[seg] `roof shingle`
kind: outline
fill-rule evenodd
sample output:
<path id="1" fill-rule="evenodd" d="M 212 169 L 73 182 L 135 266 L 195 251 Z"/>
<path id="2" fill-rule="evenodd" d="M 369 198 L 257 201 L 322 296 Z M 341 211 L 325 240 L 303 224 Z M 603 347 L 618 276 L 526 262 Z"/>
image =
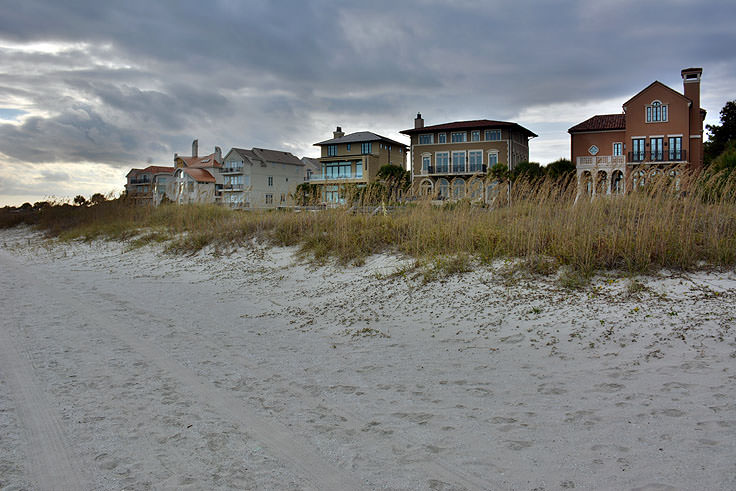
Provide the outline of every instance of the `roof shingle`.
<path id="1" fill-rule="evenodd" d="M 400 131 L 400 133 L 408 135 L 419 133 L 447 130 L 474 129 L 489 128 L 517 128 L 524 132 L 529 136 L 535 137 L 539 136 L 526 128 L 514 122 L 500 121 L 482 119 L 476 120 L 460 121 L 435 125 L 427 126 L 420 128 L 414 128 Z"/>
<path id="2" fill-rule="evenodd" d="M 588 131 L 621 130 L 625 130 L 626 126 L 625 119 L 625 114 L 620 114 L 596 115 L 572 127 L 567 131 L 570 133 Z"/>

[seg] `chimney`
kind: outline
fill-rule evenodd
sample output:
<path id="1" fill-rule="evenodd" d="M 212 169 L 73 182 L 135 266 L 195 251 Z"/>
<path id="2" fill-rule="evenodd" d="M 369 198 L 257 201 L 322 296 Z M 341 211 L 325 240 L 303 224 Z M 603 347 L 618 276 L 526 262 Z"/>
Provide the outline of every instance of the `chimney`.
<path id="1" fill-rule="evenodd" d="M 196 138 L 192 143 L 192 157 L 198 157 L 198 141 Z"/>
<path id="2" fill-rule="evenodd" d="M 221 149 L 219 146 L 215 146 L 215 161 L 221 163 L 222 161 L 222 154 Z"/>
<path id="3" fill-rule="evenodd" d="M 421 113 L 417 113 L 417 117 L 415 119 L 415 129 L 423 128 L 424 126 L 424 121 L 421 115 Z"/>
<path id="4" fill-rule="evenodd" d="M 689 136 L 689 150 L 690 154 L 688 160 L 694 167 L 699 168 L 703 166 L 703 117 L 701 116 L 700 99 L 700 81 L 702 73 L 702 68 L 687 68 L 680 71 L 683 81 L 683 90 L 684 96 L 692 101 L 689 111 L 689 131 L 687 137 Z M 700 137 L 691 138 L 696 135 Z"/>
<path id="5" fill-rule="evenodd" d="M 342 130 L 340 126 L 337 126 L 336 130 L 337 131 L 333 132 L 333 138 L 342 138 L 345 134 Z"/>

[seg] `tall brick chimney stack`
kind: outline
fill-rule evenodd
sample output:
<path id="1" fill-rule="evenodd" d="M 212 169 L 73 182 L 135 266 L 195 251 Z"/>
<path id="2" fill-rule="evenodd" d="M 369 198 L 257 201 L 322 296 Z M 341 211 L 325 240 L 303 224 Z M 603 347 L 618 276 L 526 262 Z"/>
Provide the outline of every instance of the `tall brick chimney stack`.
<path id="1" fill-rule="evenodd" d="M 196 138 L 192 143 L 192 157 L 198 157 L 198 141 Z"/>
<path id="2" fill-rule="evenodd" d="M 342 138 L 345 134 L 342 130 L 340 126 L 337 126 L 336 129 L 337 130 L 333 132 L 333 138 Z"/>
<path id="3" fill-rule="evenodd" d="M 417 113 L 417 117 L 415 119 L 415 129 L 422 128 L 424 127 L 424 120 L 421 115 L 421 113 Z"/>
<path id="4" fill-rule="evenodd" d="M 683 90 L 684 96 L 692 101 L 690 108 L 689 127 L 689 134 L 683 137 L 689 139 L 690 154 L 687 160 L 696 167 L 700 169 L 703 165 L 703 123 L 704 117 L 701 112 L 700 103 L 700 81 L 702 74 L 702 68 L 687 68 L 680 71 L 683 81 Z"/>

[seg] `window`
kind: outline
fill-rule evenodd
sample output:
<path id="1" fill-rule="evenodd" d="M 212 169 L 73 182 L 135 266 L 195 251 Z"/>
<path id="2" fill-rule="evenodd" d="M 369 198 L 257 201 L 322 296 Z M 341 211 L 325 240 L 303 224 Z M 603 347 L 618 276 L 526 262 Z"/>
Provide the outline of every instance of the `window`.
<path id="1" fill-rule="evenodd" d="M 449 172 L 449 152 L 439 152 L 435 154 L 436 172 L 439 173 L 445 173 Z"/>
<path id="2" fill-rule="evenodd" d="M 337 145 L 328 145 L 327 148 L 327 155 L 330 156 L 336 156 L 337 154 Z"/>
<path id="3" fill-rule="evenodd" d="M 273 204 L 273 195 L 271 194 L 265 194 L 265 203 L 268 204 Z"/>
<path id="4" fill-rule="evenodd" d="M 476 141 L 480 141 L 480 130 L 475 130 L 471 132 L 471 141 L 476 142 Z"/>
<path id="5" fill-rule="evenodd" d="M 363 177 L 363 173 L 362 162 L 356 162 L 355 165 L 355 177 L 357 178 L 361 178 Z"/>
<path id="6" fill-rule="evenodd" d="M 433 142 L 433 135 L 431 134 L 422 134 L 424 135 L 419 135 L 419 144 L 432 144 Z"/>
<path id="7" fill-rule="evenodd" d="M 439 199 L 445 199 L 449 197 L 449 192 L 450 186 L 449 181 L 441 177 L 437 182 L 437 193 Z"/>
<path id="8" fill-rule="evenodd" d="M 325 164 L 324 169 L 324 177 L 327 179 L 346 179 L 352 177 L 352 166 L 351 162 L 344 161 L 340 162 L 333 162 Z"/>
<path id="9" fill-rule="evenodd" d="M 668 141 L 669 159 L 671 161 L 678 161 L 682 160 L 682 137 L 669 137 Z"/>
<path id="10" fill-rule="evenodd" d="M 482 151 L 468 151 L 469 169 L 470 172 L 481 172 L 483 167 L 482 164 Z"/>
<path id="11" fill-rule="evenodd" d="M 457 152 L 452 152 L 452 172 L 456 173 L 465 172 L 465 163 L 466 155 L 464 151 Z"/>
<path id="12" fill-rule="evenodd" d="M 613 156 L 621 156 L 622 154 L 622 143 L 620 142 L 615 142 L 617 143 L 613 143 Z"/>
<path id="13" fill-rule="evenodd" d="M 339 200 L 339 193 L 338 186 L 325 186 L 324 197 L 324 201 L 333 203 L 337 203 Z"/>
<path id="14" fill-rule="evenodd" d="M 438 143 L 446 143 L 446 133 L 439 133 L 438 136 Z"/>
<path id="15" fill-rule="evenodd" d="M 467 133 L 465 132 L 453 132 L 451 135 L 451 142 L 454 143 L 466 142 L 467 140 Z"/>
<path id="16" fill-rule="evenodd" d="M 361 146 L 361 153 L 364 154 L 371 154 L 372 152 L 372 143 L 362 143 Z"/>
<path id="17" fill-rule="evenodd" d="M 640 162 L 644 160 L 645 154 L 645 139 L 641 138 L 642 139 L 633 139 L 632 142 L 632 153 L 631 151 L 632 156 L 631 161 L 636 162 Z"/>
<path id="18" fill-rule="evenodd" d="M 429 173 L 429 169 L 431 164 L 431 156 L 427 155 L 423 155 L 425 156 L 422 156 L 422 173 L 425 174 Z"/>
<path id="19" fill-rule="evenodd" d="M 488 163 L 489 167 L 494 165 L 498 163 L 498 152 L 496 151 L 492 151 L 488 153 Z"/>
<path id="20" fill-rule="evenodd" d="M 285 202 L 285 193 L 281 193 L 280 198 L 280 202 L 283 203 Z"/>
<path id="21" fill-rule="evenodd" d="M 654 161 L 662 161 L 664 156 L 663 155 L 663 138 L 660 137 L 656 138 L 650 138 L 651 160 Z"/>
<path id="22" fill-rule="evenodd" d="M 497 141 L 501 140 L 501 130 L 486 130 L 485 133 L 485 140 L 488 141 Z"/>
<path id="23" fill-rule="evenodd" d="M 668 120 L 667 118 L 668 106 L 663 104 L 659 101 L 653 101 L 651 105 L 646 106 L 646 122 L 664 122 Z"/>
<path id="24" fill-rule="evenodd" d="M 346 150 L 349 151 L 351 150 L 351 145 L 352 144 L 348 143 L 346 145 Z"/>
<path id="25" fill-rule="evenodd" d="M 273 176 L 268 176 L 267 181 L 267 185 L 269 186 L 273 186 Z"/>

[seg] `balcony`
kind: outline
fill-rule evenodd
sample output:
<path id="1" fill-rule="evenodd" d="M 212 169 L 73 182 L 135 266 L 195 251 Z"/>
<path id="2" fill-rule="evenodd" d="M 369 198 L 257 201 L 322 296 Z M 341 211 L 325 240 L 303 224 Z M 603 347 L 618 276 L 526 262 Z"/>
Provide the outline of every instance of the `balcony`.
<path id="1" fill-rule="evenodd" d="M 628 152 L 627 159 L 627 163 L 673 163 L 686 162 L 687 160 L 686 150 L 673 151 L 667 150 L 663 150 L 661 151 L 656 151 Z"/>
<path id="2" fill-rule="evenodd" d="M 136 178 L 129 180 L 129 184 L 133 185 L 142 184 L 148 184 L 152 181 L 148 178 L 144 178 L 134 179 Z"/>
<path id="3" fill-rule="evenodd" d="M 365 179 L 364 175 L 357 176 L 351 175 L 334 176 L 330 176 L 312 175 L 310 181 L 310 182 L 325 181 L 364 181 Z"/>
<path id="4" fill-rule="evenodd" d="M 469 175 L 482 173 L 483 174 L 488 173 L 488 166 L 485 164 L 481 165 L 467 165 L 461 168 L 446 166 L 435 166 L 431 165 L 425 169 L 421 169 L 417 175 Z"/>
<path id="5" fill-rule="evenodd" d="M 243 184 L 224 184 L 223 187 L 223 191 L 242 191 L 243 189 Z"/>
<path id="6" fill-rule="evenodd" d="M 576 161 L 577 167 L 582 168 L 611 167 L 620 166 L 624 166 L 626 162 L 625 158 L 622 154 L 621 156 L 585 156 L 577 157 Z"/>
<path id="7" fill-rule="evenodd" d="M 243 167 L 222 167 L 221 170 L 221 174 L 242 174 L 243 172 Z"/>

